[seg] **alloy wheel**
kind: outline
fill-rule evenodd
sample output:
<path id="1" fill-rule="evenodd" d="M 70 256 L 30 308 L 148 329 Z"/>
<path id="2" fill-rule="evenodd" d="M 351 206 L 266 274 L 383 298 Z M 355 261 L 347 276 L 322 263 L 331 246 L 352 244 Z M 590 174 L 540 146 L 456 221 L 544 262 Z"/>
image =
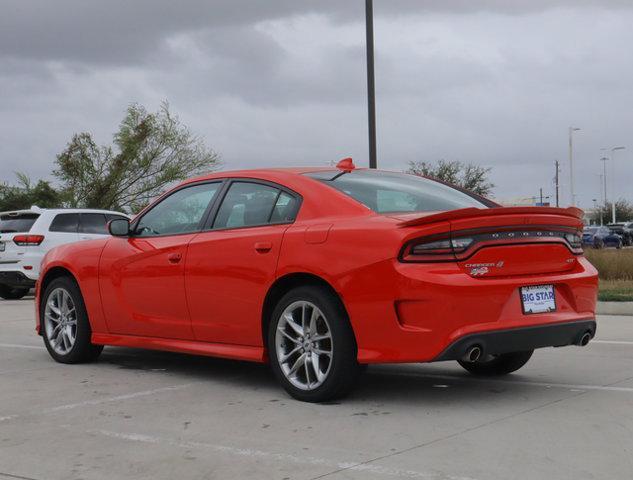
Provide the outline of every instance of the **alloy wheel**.
<path id="1" fill-rule="evenodd" d="M 280 317 L 275 334 L 275 343 L 277 360 L 283 373 L 290 383 L 299 389 L 306 391 L 314 390 L 322 385 L 326 380 L 332 365 L 333 353 L 332 333 L 326 317 L 316 305 L 307 301 L 297 301 L 290 304 L 283 312 Z"/>
<path id="2" fill-rule="evenodd" d="M 67 355 L 72 349 L 75 343 L 77 334 L 77 311 L 72 298 L 69 292 L 63 288 L 55 288 L 49 295 L 46 302 L 44 315 L 45 325 L 45 331 L 49 344 L 58 355 Z"/>

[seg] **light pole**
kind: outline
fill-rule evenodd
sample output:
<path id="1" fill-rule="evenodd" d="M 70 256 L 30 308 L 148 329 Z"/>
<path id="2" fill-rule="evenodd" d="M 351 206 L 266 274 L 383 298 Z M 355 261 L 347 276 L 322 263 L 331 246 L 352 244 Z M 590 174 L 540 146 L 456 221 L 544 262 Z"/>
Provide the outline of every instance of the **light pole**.
<path id="1" fill-rule="evenodd" d="M 615 202 L 616 204 L 615 183 L 615 166 L 614 157 L 615 151 L 623 150 L 627 147 L 621 146 L 616 147 L 611 148 L 612 175 L 612 190 L 613 194 L 612 207 L 612 223 L 616 223 L 616 207 Z"/>
<path id="2" fill-rule="evenodd" d="M 600 159 L 603 163 L 603 174 L 601 175 L 603 183 L 604 202 L 605 208 L 607 205 L 607 171 L 606 162 L 610 159 L 607 157 L 603 157 Z"/>
<path id="3" fill-rule="evenodd" d="M 373 16 L 373 0 L 366 0 L 366 44 L 367 66 L 368 114 L 369 155 L 369 168 L 377 168 L 376 139 L 376 119 L 375 96 L 375 83 L 374 60 L 374 39 Z"/>
<path id="4" fill-rule="evenodd" d="M 573 163 L 573 132 L 581 130 L 580 128 L 569 126 L 569 158 L 570 180 L 570 185 L 571 205 L 574 206 L 576 205 L 575 192 L 574 182 Z"/>

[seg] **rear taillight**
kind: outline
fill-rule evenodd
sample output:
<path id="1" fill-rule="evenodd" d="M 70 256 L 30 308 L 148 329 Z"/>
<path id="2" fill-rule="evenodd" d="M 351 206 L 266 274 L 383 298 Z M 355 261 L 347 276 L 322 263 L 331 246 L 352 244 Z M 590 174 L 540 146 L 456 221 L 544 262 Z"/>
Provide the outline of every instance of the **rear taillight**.
<path id="1" fill-rule="evenodd" d="M 39 246 L 43 241 L 45 237 L 42 235 L 16 235 L 13 239 L 14 243 L 19 246 Z"/>
<path id="2" fill-rule="evenodd" d="M 450 236 L 447 234 L 421 238 L 413 240 L 407 243 L 401 252 L 400 259 L 406 262 L 436 262 L 459 261 L 466 259 L 479 249 L 487 246 L 498 245 L 552 242 L 564 243 L 573 254 L 582 254 L 582 237 L 580 232 L 570 229 L 566 231 L 558 228 L 551 230 L 547 228 L 529 227 L 520 230 L 510 227 L 490 231 L 484 229 L 453 232 Z"/>

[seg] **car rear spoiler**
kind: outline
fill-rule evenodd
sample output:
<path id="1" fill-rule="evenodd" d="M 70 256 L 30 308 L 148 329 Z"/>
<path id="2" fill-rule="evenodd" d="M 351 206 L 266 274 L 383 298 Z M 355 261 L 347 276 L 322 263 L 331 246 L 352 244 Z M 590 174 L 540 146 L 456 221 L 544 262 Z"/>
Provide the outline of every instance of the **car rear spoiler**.
<path id="1" fill-rule="evenodd" d="M 481 217 L 490 217 L 504 215 L 554 215 L 567 217 L 582 220 L 583 212 L 581 209 L 574 207 L 563 208 L 549 207 L 499 207 L 497 208 L 484 209 L 476 208 L 468 208 L 442 212 L 430 215 L 422 216 L 399 223 L 398 227 L 405 227 L 416 226 L 445 221 Z"/>

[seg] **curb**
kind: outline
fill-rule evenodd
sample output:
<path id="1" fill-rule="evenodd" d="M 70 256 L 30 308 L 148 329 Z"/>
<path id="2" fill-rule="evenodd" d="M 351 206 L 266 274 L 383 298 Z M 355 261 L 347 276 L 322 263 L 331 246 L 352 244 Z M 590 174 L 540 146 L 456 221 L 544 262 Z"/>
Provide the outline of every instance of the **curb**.
<path id="1" fill-rule="evenodd" d="M 633 316 L 633 302 L 608 302 L 598 301 L 596 311 L 597 314 L 606 315 L 628 315 Z"/>

